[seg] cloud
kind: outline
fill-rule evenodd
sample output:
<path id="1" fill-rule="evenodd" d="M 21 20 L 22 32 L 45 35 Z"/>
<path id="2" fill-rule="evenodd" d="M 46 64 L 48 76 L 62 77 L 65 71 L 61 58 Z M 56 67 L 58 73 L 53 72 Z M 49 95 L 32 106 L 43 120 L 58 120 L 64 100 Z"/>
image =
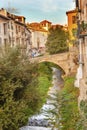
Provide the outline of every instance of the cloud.
<path id="1" fill-rule="evenodd" d="M 66 10 L 70 9 L 69 10 L 74 8 L 74 2 L 71 0 L 36 0 L 36 2 L 32 4 L 36 5 L 35 4 L 37 5 L 37 9 L 45 13 L 54 13 L 52 12 L 56 13 L 54 12 L 59 11 L 64 10 L 62 11 Z M 36 7 L 35 6 L 35 8 L 36 8 Z"/>
<path id="2" fill-rule="evenodd" d="M 57 11 L 58 7 L 55 1 L 53 0 L 43 0 L 41 4 L 42 8 L 41 7 L 42 11 L 47 12 L 53 12 Z"/>
<path id="3" fill-rule="evenodd" d="M 39 11 L 46 13 L 53 13 L 54 12 L 55 14 L 56 11 L 67 10 L 68 8 L 72 9 L 74 7 L 73 4 L 74 3 L 73 0 L 26 0 L 28 1 L 22 0 L 9 0 L 10 2 L 9 6 L 15 7 L 19 9 L 20 10 L 29 10 L 27 9 L 31 10 L 31 9 Z M 0 3 L 4 5 L 4 7 L 8 6 L 8 2 L 5 0 L 0 0 Z"/>
<path id="4" fill-rule="evenodd" d="M 25 0 L 27 1 L 23 0 L 0 0 L 0 8 L 9 6 L 8 1 L 10 1 L 10 6 L 11 6 L 19 10 L 20 14 L 20 15 L 24 15 L 26 18 L 31 19 L 35 21 L 35 20 L 37 21 L 41 19 L 44 19 L 45 18 L 50 20 L 54 22 L 59 22 L 60 24 L 62 20 L 63 21 L 65 22 L 66 16 L 66 11 L 68 11 L 74 9 L 75 5 L 74 7 L 75 3 L 74 4 L 73 0 Z"/>
<path id="5" fill-rule="evenodd" d="M 74 3 L 73 0 L 63 0 L 63 2 L 62 2 L 59 0 L 57 0 L 61 2 L 59 2 L 60 6 L 58 7 L 70 10 L 74 9 L 75 5 L 75 1 Z"/>

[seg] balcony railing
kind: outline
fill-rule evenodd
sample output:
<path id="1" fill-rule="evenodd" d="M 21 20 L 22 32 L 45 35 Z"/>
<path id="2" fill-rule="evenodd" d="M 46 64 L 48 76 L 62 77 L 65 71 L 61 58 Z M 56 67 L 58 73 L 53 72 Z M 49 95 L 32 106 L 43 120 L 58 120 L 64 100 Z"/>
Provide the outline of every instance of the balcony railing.
<path id="1" fill-rule="evenodd" d="M 85 37 L 86 35 L 87 37 L 87 23 L 83 21 L 79 23 L 78 26 L 78 36 L 81 38 Z"/>

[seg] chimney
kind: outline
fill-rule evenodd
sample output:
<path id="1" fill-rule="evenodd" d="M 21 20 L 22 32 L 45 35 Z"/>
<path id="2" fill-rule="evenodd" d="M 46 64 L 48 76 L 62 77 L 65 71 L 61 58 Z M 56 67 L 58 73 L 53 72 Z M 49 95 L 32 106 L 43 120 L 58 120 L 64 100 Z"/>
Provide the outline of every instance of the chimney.
<path id="1" fill-rule="evenodd" d="M 0 10 L 0 14 L 6 16 L 7 16 L 7 12 L 6 9 L 2 8 Z"/>
<path id="2" fill-rule="evenodd" d="M 76 8 L 80 9 L 79 8 L 79 4 L 78 0 L 76 0 Z"/>

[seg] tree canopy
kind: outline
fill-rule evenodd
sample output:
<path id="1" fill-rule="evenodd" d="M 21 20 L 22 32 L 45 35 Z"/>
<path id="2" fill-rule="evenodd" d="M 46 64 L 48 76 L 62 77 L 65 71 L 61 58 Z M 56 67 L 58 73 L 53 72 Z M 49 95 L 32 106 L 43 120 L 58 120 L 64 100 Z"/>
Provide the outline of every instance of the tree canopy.
<path id="1" fill-rule="evenodd" d="M 39 111 L 43 104 L 44 103 L 46 102 L 47 93 L 50 86 L 51 86 L 51 82 L 52 78 L 51 79 L 52 74 L 52 70 L 51 69 L 47 63 L 42 63 L 38 64 L 34 62 L 35 63 L 31 63 L 26 55 L 22 54 L 19 48 L 5 48 L 5 50 L 3 52 L 1 49 L 0 58 L 0 130 L 19 130 L 19 128 L 27 124 L 28 122 L 28 118 Z"/>
<path id="2" fill-rule="evenodd" d="M 59 27 L 54 28 L 56 29 L 51 28 L 49 31 L 49 34 L 47 39 L 46 46 L 47 52 L 51 53 L 49 54 L 54 54 L 63 52 L 68 51 L 69 48 L 68 43 L 69 36 L 68 31 L 67 33 L 64 29 L 63 31 L 63 28 Z"/>
<path id="3" fill-rule="evenodd" d="M 21 126 L 25 125 L 27 121 L 29 116 L 33 113 L 37 111 L 40 99 L 38 89 L 38 81 L 37 76 L 38 78 L 38 74 L 37 70 L 38 68 L 37 64 L 30 63 L 29 60 L 27 60 L 25 56 L 23 57 L 20 53 L 19 49 L 12 49 L 12 47 L 10 51 L 9 49 L 6 53 L 3 53 L 0 58 L 0 129 L 5 130 L 18 130 Z"/>

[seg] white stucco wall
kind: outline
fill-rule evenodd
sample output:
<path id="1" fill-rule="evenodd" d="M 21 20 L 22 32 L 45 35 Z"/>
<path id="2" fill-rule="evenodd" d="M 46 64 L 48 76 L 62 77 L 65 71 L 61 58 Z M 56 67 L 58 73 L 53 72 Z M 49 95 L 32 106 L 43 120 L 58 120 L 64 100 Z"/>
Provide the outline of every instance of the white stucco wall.
<path id="1" fill-rule="evenodd" d="M 37 31 L 32 31 L 32 47 L 35 48 L 33 47 L 38 48 L 38 41 L 39 43 L 39 47 L 40 47 L 44 48 L 45 46 L 45 44 L 47 40 L 47 32 Z"/>

